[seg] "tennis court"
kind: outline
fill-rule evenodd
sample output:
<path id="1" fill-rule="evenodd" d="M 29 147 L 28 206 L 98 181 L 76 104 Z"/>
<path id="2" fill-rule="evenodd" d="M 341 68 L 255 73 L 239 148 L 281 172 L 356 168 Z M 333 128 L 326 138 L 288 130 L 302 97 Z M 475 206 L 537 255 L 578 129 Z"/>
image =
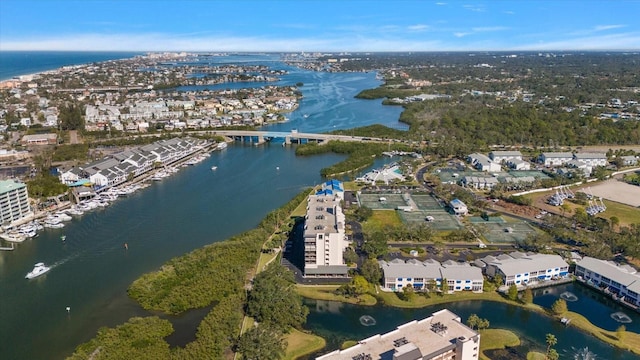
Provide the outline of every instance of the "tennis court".
<path id="1" fill-rule="evenodd" d="M 425 224 L 437 231 L 445 231 L 456 230 L 463 227 L 456 217 L 441 209 L 437 211 L 429 211 L 419 210 L 410 212 L 400 211 L 398 213 L 403 222 L 410 226 L 410 225 L 421 224 Z M 426 220 L 428 215 L 433 219 L 429 221 Z"/>
<path id="2" fill-rule="evenodd" d="M 490 222 L 484 221 L 481 227 L 487 230 L 482 232 L 485 238 L 491 243 L 513 243 L 522 241 L 531 233 L 535 233 L 535 229 L 533 228 L 527 223 L 523 221 L 513 222 Z"/>
<path id="3" fill-rule="evenodd" d="M 361 205 L 369 208 L 373 210 L 395 210 L 399 206 L 407 206 L 407 202 L 403 199 L 402 194 L 392 193 L 382 193 L 370 194 L 372 193 L 364 194 L 362 193 L 358 195 L 359 199 Z"/>

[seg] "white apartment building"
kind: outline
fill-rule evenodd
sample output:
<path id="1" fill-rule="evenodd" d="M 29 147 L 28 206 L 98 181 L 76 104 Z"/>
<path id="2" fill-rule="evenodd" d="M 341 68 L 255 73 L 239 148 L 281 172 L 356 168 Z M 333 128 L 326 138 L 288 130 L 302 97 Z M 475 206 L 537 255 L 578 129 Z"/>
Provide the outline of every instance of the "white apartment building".
<path id="1" fill-rule="evenodd" d="M 492 160 L 484 154 L 475 153 L 468 156 L 468 160 L 473 167 L 481 171 L 492 172 L 497 172 L 501 171 L 501 166 L 499 163 Z"/>
<path id="2" fill-rule="evenodd" d="M 601 260 L 589 257 L 585 257 L 576 263 L 575 275 L 581 280 L 592 286 L 600 289 L 604 292 L 612 295 L 616 300 L 636 306 L 640 306 L 640 276 L 634 268 L 628 265 L 619 265 L 613 262 Z"/>
<path id="3" fill-rule="evenodd" d="M 519 151 L 493 151 L 489 153 L 489 158 L 495 162 L 499 163 L 506 162 L 510 160 L 517 160 L 521 161 L 523 160 L 522 153 Z"/>
<path id="4" fill-rule="evenodd" d="M 575 153 L 574 156 L 574 160 L 580 161 L 584 163 L 589 167 L 602 166 L 606 166 L 608 163 L 606 154 L 602 153 Z"/>
<path id="5" fill-rule="evenodd" d="M 422 262 L 416 259 L 410 259 L 405 262 L 401 259 L 395 259 L 388 262 L 381 260 L 379 264 L 383 272 L 383 280 L 382 289 L 390 291 L 400 291 L 409 286 L 413 287 L 417 291 L 423 291 L 428 289 L 430 285 L 433 286 L 441 287 L 443 279 L 448 283 L 443 290 L 449 293 L 460 291 L 465 291 L 482 292 L 484 278 L 480 268 L 471 266 L 467 263 L 462 264 L 451 261 L 446 261 L 441 264 L 437 261 L 432 259 L 428 259 Z"/>
<path id="6" fill-rule="evenodd" d="M 493 257 L 489 256 L 481 259 L 486 265 L 485 271 L 488 276 L 493 277 L 500 275 L 503 279 L 505 285 L 509 286 L 513 284 L 520 286 L 524 286 L 530 283 L 558 278 L 568 277 L 569 273 L 569 265 L 558 255 L 541 254 L 533 253 L 512 252 L 508 255 L 504 254 L 497 257 Z"/>
<path id="7" fill-rule="evenodd" d="M 393 331 L 383 334 L 378 334 L 359 341 L 356 345 L 343 350 L 337 350 L 316 358 L 316 360 L 376 360 L 380 359 L 399 360 L 473 360 L 479 359 L 480 345 L 480 334 L 463 324 L 459 316 L 447 309 L 443 309 L 420 321 L 415 320 L 399 326 Z"/>
<path id="8" fill-rule="evenodd" d="M 0 223 L 5 224 L 10 224 L 26 217 L 34 215 L 29 204 L 29 199 L 26 185 L 23 183 L 17 182 L 13 180 L 2 180 L 0 183 Z"/>
<path id="9" fill-rule="evenodd" d="M 558 166 L 563 165 L 573 159 L 573 154 L 569 152 L 545 152 L 540 155 L 540 162 L 546 166 Z"/>
<path id="10" fill-rule="evenodd" d="M 343 260 L 343 252 L 349 244 L 345 234 L 345 217 L 340 204 L 340 197 L 332 194 L 311 195 L 308 197 L 307 212 L 305 218 L 304 243 L 304 277 L 348 277 L 348 267 Z"/>

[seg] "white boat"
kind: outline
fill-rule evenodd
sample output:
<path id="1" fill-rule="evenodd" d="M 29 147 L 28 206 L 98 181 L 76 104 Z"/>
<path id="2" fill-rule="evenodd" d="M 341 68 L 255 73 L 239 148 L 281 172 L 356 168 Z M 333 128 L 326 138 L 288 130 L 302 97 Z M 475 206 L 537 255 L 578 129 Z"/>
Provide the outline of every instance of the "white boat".
<path id="1" fill-rule="evenodd" d="M 50 270 L 51 268 L 44 265 L 46 264 L 43 263 L 36 263 L 33 270 L 26 275 L 25 278 L 28 279 L 32 279 L 41 275 L 42 275 Z"/>
<path id="2" fill-rule="evenodd" d="M 214 171 L 217 170 L 217 166 L 212 166 L 211 169 L 212 170 Z"/>
<path id="3" fill-rule="evenodd" d="M 222 150 L 226 148 L 228 147 L 226 146 L 228 146 L 226 142 L 222 142 L 217 144 L 217 148 L 218 150 Z"/>

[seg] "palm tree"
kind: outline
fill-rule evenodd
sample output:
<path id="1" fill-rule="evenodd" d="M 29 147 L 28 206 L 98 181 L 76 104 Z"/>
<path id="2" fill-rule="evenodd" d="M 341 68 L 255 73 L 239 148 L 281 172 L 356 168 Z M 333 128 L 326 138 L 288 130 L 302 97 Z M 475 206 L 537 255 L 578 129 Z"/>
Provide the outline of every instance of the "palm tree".
<path id="1" fill-rule="evenodd" d="M 547 346 L 546 357 L 549 358 L 549 355 L 552 349 L 551 348 L 557 344 L 557 339 L 555 336 L 555 335 L 549 333 L 547 334 L 546 335 L 546 344 Z"/>

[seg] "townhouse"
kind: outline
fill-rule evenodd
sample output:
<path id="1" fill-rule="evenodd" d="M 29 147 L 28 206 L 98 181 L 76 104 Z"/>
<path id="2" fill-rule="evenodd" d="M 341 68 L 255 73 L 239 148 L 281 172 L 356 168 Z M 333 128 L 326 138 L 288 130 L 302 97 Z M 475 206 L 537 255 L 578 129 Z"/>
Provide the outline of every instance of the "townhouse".
<path id="1" fill-rule="evenodd" d="M 576 263 L 575 274 L 579 280 L 601 290 L 606 293 L 611 295 L 614 299 L 634 307 L 640 306 L 640 274 L 632 267 L 628 265 L 622 265 L 609 261 L 601 260 L 590 257 L 585 257 Z"/>
<path id="2" fill-rule="evenodd" d="M 433 291 L 437 286 L 449 293 L 461 291 L 465 291 L 482 292 L 484 277 L 480 268 L 471 266 L 467 263 L 459 263 L 449 260 L 442 263 L 432 259 L 428 259 L 424 261 L 420 261 L 416 259 L 410 259 L 406 261 L 399 259 L 395 259 L 390 261 L 379 260 L 379 264 L 383 273 L 383 278 L 382 289 L 389 291 L 403 291 L 404 288 L 411 286 L 417 291 L 421 291 L 428 290 Z M 442 283 L 446 280 L 446 284 Z"/>
<path id="3" fill-rule="evenodd" d="M 573 159 L 573 154 L 569 152 L 545 152 L 540 155 L 539 160 L 543 165 L 548 167 L 557 166 L 563 165 Z"/>
<path id="4" fill-rule="evenodd" d="M 468 160 L 471 165 L 475 168 L 481 171 L 492 172 L 498 172 L 501 170 L 501 166 L 499 163 L 495 162 L 485 155 L 478 153 L 475 153 L 468 155 Z"/>
<path id="5" fill-rule="evenodd" d="M 490 256 L 480 259 L 480 262 L 476 261 L 476 264 L 481 266 L 483 262 L 486 275 L 493 278 L 498 275 L 502 277 L 504 285 L 508 286 L 512 285 L 525 286 L 532 283 L 566 277 L 569 276 L 569 265 L 558 255 L 515 252 L 508 254 L 503 254 L 496 257 Z"/>
<path id="6" fill-rule="evenodd" d="M 522 153 L 519 151 L 493 151 L 489 153 L 489 158 L 493 161 L 499 163 L 501 163 L 506 162 L 510 160 L 517 160 L 522 161 L 523 159 Z"/>

